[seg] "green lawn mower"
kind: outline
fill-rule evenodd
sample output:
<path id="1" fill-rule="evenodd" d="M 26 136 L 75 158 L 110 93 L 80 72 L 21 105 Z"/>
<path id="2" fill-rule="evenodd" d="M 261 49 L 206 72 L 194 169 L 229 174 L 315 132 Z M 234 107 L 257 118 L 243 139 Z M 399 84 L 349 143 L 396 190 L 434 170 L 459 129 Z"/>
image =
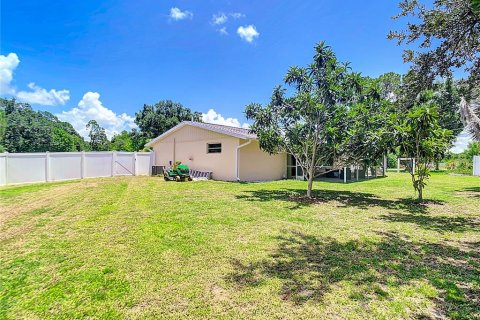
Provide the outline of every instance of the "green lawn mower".
<path id="1" fill-rule="evenodd" d="M 167 181 L 172 181 L 174 180 L 178 182 L 189 180 L 187 181 L 192 181 L 192 177 L 190 175 L 188 166 L 183 164 L 179 161 L 176 161 L 173 166 L 169 169 L 164 171 L 163 176 L 164 174 L 164 180 Z"/>

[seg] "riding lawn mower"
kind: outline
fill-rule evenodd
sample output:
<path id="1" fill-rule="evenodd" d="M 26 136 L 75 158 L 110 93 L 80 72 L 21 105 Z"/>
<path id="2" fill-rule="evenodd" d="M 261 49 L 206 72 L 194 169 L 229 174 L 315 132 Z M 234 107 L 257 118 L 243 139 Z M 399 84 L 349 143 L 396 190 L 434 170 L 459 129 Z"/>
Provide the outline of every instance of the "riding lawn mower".
<path id="1" fill-rule="evenodd" d="M 192 181 L 192 177 L 190 175 L 188 166 L 183 164 L 179 161 L 176 161 L 172 167 L 168 169 L 165 169 L 163 173 L 165 182 L 166 181 L 174 181 L 174 180 L 178 182 L 188 180 L 188 181 Z"/>

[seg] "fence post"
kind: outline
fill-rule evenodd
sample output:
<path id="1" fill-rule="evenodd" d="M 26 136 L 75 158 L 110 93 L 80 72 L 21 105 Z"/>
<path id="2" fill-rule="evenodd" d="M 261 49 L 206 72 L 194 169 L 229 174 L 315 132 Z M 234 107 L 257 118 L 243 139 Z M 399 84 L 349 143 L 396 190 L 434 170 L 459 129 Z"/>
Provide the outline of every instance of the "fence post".
<path id="1" fill-rule="evenodd" d="M 8 152 L 3 153 L 5 154 L 5 167 L 4 165 L 5 172 L 4 170 L 5 185 L 9 184 L 8 183 L 8 174 L 7 170 L 8 166 Z"/>
<path id="2" fill-rule="evenodd" d="M 85 177 L 85 151 L 82 151 L 81 154 L 81 179 L 84 179 Z"/>
<path id="3" fill-rule="evenodd" d="M 115 168 L 116 156 L 116 151 L 112 151 L 112 155 L 111 172 L 111 173 L 112 178 L 115 174 L 115 170 L 114 172 Z"/>
<path id="4" fill-rule="evenodd" d="M 480 176 L 480 156 L 474 156 L 473 159 L 473 175 L 476 176 Z"/>
<path id="5" fill-rule="evenodd" d="M 50 180 L 50 155 L 49 151 L 46 151 L 45 156 L 45 178 L 46 182 L 49 182 Z"/>
<path id="6" fill-rule="evenodd" d="M 344 183 L 347 183 L 347 167 L 344 167 Z"/>
<path id="7" fill-rule="evenodd" d="M 133 175 L 136 176 L 137 174 L 137 154 L 136 150 L 133 154 L 134 161 L 133 162 Z"/>
<path id="8" fill-rule="evenodd" d="M 151 152 L 150 155 L 150 163 L 149 174 L 152 175 L 153 175 L 153 167 L 156 163 L 155 155 L 155 151 L 149 151 Z"/>

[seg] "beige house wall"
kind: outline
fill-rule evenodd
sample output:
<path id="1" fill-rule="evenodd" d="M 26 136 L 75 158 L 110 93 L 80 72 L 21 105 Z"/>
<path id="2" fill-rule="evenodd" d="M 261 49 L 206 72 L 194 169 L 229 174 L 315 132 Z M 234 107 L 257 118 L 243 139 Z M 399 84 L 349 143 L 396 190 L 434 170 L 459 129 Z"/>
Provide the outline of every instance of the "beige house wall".
<path id="1" fill-rule="evenodd" d="M 212 172 L 212 178 L 216 180 L 235 181 L 237 176 L 236 167 L 236 154 L 238 146 L 247 142 L 249 140 L 243 140 L 192 126 L 186 125 L 159 141 L 155 143 L 152 147 L 155 153 L 155 165 L 162 166 L 168 166 L 170 161 L 180 161 L 195 170 Z M 279 180 L 286 176 L 286 154 L 270 155 L 260 150 L 258 141 L 253 140 L 250 144 L 239 149 L 239 172 L 240 180 L 245 181 L 258 181 Z M 207 153 L 207 143 L 222 143 L 222 153 Z"/>
<path id="2" fill-rule="evenodd" d="M 287 157 L 286 153 L 271 155 L 261 150 L 258 141 L 254 140 L 249 144 L 241 148 L 239 154 L 239 176 L 241 181 L 266 181 L 279 180 L 286 177 L 286 169 Z M 242 141 L 242 143 L 247 141 Z"/>
<path id="3" fill-rule="evenodd" d="M 236 148 L 239 144 L 240 139 L 220 134 L 207 130 L 186 125 L 153 145 L 153 149 L 155 153 L 155 164 L 161 166 L 168 166 L 170 161 L 180 161 L 194 170 L 207 171 L 213 172 L 212 178 L 217 180 L 236 181 L 236 170 L 235 166 L 236 162 Z M 222 153 L 207 153 L 207 143 L 222 143 Z"/>

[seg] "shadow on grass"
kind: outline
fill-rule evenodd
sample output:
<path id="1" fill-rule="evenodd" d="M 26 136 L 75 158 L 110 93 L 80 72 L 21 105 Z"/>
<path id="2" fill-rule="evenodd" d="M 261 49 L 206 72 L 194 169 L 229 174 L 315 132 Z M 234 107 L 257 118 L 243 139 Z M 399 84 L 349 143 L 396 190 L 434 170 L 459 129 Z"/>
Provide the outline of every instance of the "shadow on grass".
<path id="1" fill-rule="evenodd" d="M 480 187 L 471 187 L 467 188 L 460 190 L 459 191 L 461 195 L 472 198 L 480 198 Z"/>
<path id="2" fill-rule="evenodd" d="M 413 242 L 394 233 L 381 233 L 381 240 L 339 242 L 332 238 L 319 238 L 296 232 L 278 238 L 278 246 L 268 258 L 257 262 L 245 264 L 238 260 L 231 260 L 235 271 L 227 277 L 238 289 L 260 286 L 269 279 L 278 279 L 283 283 L 279 294 L 282 299 L 299 305 L 310 301 L 321 302 L 324 296 L 343 280 L 353 284 L 349 299 L 363 301 L 388 299 L 392 289 L 405 285 L 419 286 L 419 281 L 426 282 L 438 290 L 438 297 L 433 293 L 428 294 L 436 306 L 436 316 L 470 319 L 480 316 L 480 269 L 480 254 L 478 246 L 464 251 L 449 245 L 424 242 Z M 415 316 L 426 318 L 432 315 L 419 314 Z M 420 294 L 428 295 L 425 290 L 417 289 Z"/>
<path id="3" fill-rule="evenodd" d="M 380 198 L 373 194 L 360 192 L 354 192 L 339 190 L 313 190 L 313 198 L 306 198 L 304 189 L 291 189 L 271 190 L 266 189 L 262 190 L 255 190 L 245 191 L 244 194 L 237 196 L 237 198 L 249 201 L 258 201 L 262 202 L 275 201 L 289 201 L 295 204 L 291 209 L 296 209 L 302 207 L 317 204 L 328 203 L 334 201 L 339 202 L 340 206 L 349 207 L 357 207 L 363 209 L 367 209 L 373 207 L 381 207 L 389 209 L 401 210 L 405 210 L 411 213 L 426 213 L 429 204 L 443 204 L 443 201 L 426 201 L 423 203 L 418 203 L 416 200 L 407 198 L 408 199 L 389 200 Z"/>
<path id="4" fill-rule="evenodd" d="M 408 214 L 396 212 L 380 216 L 381 219 L 391 222 L 413 223 L 427 230 L 433 230 L 441 233 L 446 232 L 462 232 L 480 230 L 480 220 L 471 218 L 455 216 L 451 217 L 445 216 L 434 216 L 423 214 Z"/>

